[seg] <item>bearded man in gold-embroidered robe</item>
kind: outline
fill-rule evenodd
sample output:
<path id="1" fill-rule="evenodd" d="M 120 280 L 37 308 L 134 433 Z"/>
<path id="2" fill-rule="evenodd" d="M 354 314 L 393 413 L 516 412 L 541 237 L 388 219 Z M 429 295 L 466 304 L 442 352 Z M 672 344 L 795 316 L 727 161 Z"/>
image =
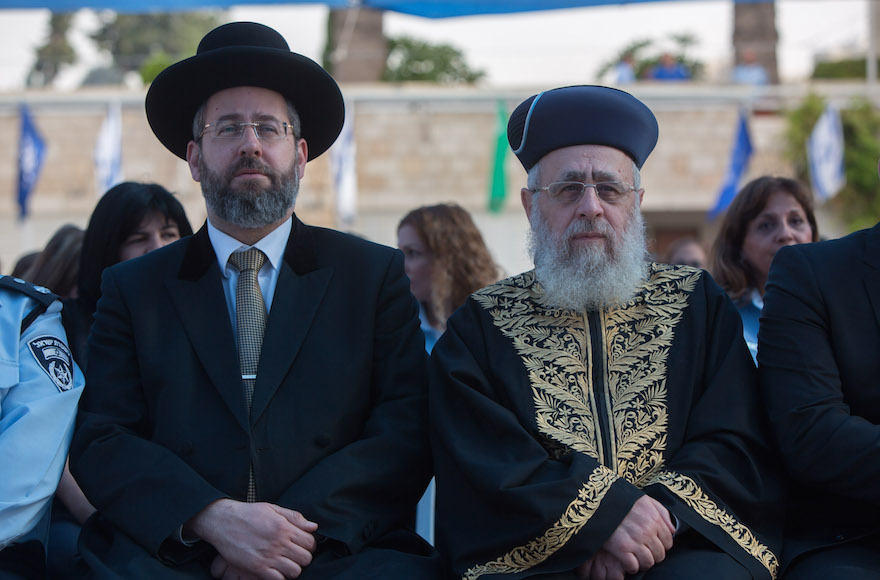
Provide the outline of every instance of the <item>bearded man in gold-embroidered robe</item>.
<path id="1" fill-rule="evenodd" d="M 779 484 L 758 399 L 755 372 L 736 309 L 704 270 L 647 262 L 639 170 L 658 140 L 658 125 L 652 112 L 632 95 L 607 87 L 583 86 L 550 90 L 525 100 L 513 113 L 507 130 L 510 143 L 529 175 L 522 201 L 530 222 L 530 249 L 536 268 L 478 291 L 451 319 L 432 356 L 430 403 L 437 483 L 437 545 L 446 556 L 452 578 L 679 579 L 775 579 L 781 526 Z"/>

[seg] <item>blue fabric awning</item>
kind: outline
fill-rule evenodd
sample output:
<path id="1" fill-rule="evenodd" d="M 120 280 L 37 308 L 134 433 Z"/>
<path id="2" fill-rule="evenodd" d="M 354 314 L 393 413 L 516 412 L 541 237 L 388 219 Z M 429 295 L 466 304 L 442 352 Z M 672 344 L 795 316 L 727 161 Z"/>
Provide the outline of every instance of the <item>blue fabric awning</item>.
<path id="1" fill-rule="evenodd" d="M 364 0 L 363 5 L 386 10 L 430 18 L 440 18 L 484 14 L 498 14 L 607 5 L 621 5 L 654 2 L 667 2 L 672 0 Z M 769 2 L 774 0 L 732 0 L 733 3 L 758 3 Z M 692 1 L 705 1 L 703 0 L 688 0 Z"/>
<path id="2" fill-rule="evenodd" d="M 320 2 L 312 0 L 101 0 L 1 0 L 0 9 L 49 9 L 54 12 L 69 12 L 84 8 L 134 13 L 181 11 L 229 7 L 239 5 L 323 4 L 333 8 L 346 8 L 358 5 L 371 8 L 391 11 L 429 18 L 442 18 L 471 15 L 498 14 L 607 5 L 621 5 L 652 2 L 667 2 L 672 0 L 327 0 Z M 770 2 L 774 0 L 730 0 L 735 3 L 753 3 Z M 705 0 L 686 0 L 696 2 Z"/>

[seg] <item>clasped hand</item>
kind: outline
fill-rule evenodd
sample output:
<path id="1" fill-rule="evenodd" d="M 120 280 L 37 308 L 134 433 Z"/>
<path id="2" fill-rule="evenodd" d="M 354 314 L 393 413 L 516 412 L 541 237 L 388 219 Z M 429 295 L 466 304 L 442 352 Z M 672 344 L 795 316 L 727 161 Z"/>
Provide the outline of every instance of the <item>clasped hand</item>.
<path id="1" fill-rule="evenodd" d="M 208 542 L 217 550 L 218 554 L 211 566 L 211 575 L 226 580 L 250 579 L 269 580 L 283 580 L 287 578 L 298 578 L 304 569 L 311 561 L 316 545 L 314 533 L 317 529 L 317 524 L 308 520 L 298 512 L 268 503 L 246 503 L 228 499 L 223 499 L 211 503 L 191 521 L 188 527 L 201 539 Z"/>
<path id="2" fill-rule="evenodd" d="M 635 503 L 623 520 L 595 556 L 576 569 L 579 580 L 623 580 L 626 574 L 633 574 L 650 568 L 664 559 L 667 551 L 672 547 L 675 528 L 668 510 L 661 504 L 649 496 L 642 496 Z"/>

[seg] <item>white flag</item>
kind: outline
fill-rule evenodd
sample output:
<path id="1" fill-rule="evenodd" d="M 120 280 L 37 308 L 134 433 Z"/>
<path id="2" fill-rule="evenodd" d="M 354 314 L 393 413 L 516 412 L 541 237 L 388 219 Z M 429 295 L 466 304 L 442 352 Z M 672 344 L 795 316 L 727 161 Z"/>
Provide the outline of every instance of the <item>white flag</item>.
<path id="1" fill-rule="evenodd" d="M 103 195 L 110 188 L 123 181 L 122 170 L 122 131 L 121 104 L 117 102 L 108 106 L 108 113 L 99 131 L 94 153 L 96 186 L 99 195 Z"/>
<path id="2" fill-rule="evenodd" d="M 838 110 L 829 104 L 818 120 L 807 142 L 807 154 L 813 188 L 821 199 L 827 199 L 835 195 L 844 185 L 846 181 L 844 170 L 844 138 L 841 118 Z"/>
<path id="3" fill-rule="evenodd" d="M 340 134 L 330 151 L 331 168 L 336 195 L 336 204 L 337 226 L 341 228 L 348 228 L 352 226 L 357 214 L 357 183 L 356 160 L 356 146 L 354 138 L 354 108 L 351 103 L 346 103 L 344 124 Z"/>

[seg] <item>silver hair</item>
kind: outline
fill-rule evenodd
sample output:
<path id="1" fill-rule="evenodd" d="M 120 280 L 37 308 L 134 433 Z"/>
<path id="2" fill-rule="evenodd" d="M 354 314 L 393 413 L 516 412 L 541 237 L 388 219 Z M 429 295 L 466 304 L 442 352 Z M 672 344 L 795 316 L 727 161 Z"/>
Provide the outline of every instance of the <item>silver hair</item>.
<path id="1" fill-rule="evenodd" d="M 301 134 L 301 121 L 295 108 L 290 100 L 285 99 L 287 110 L 289 124 L 293 135 L 295 139 L 299 139 Z M 195 113 L 193 123 L 193 140 L 198 142 L 204 128 L 205 122 L 207 99 Z"/>
<path id="2" fill-rule="evenodd" d="M 527 188 L 534 192 L 539 188 L 540 182 L 541 165 L 541 161 L 537 161 L 528 172 L 527 177 Z"/>

